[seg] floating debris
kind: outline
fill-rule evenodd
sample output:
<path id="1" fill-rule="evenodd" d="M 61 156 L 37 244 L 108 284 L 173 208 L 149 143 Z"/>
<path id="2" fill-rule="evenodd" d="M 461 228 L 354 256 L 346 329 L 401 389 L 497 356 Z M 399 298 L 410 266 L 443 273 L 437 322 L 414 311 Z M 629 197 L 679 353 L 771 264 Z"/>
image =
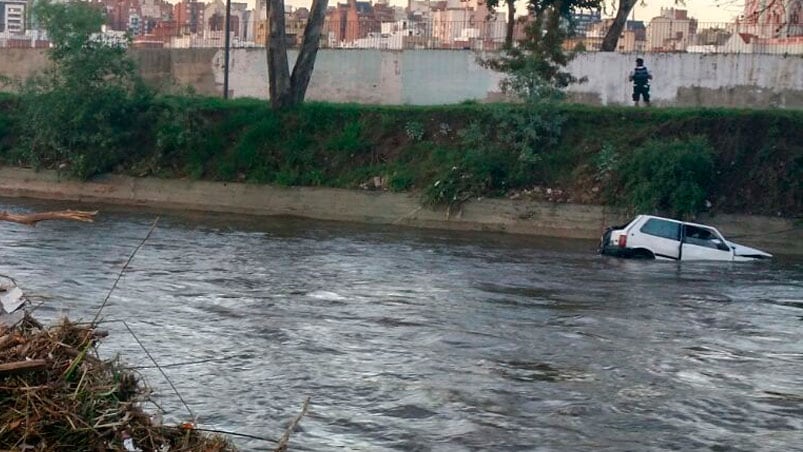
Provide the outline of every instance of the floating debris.
<path id="1" fill-rule="evenodd" d="M 105 361 L 95 355 L 93 344 L 106 334 L 88 325 L 79 325 L 65 319 L 47 329 L 29 315 L 25 315 L 15 326 L 0 326 L 0 450 L 108 450 L 165 451 L 189 450 L 215 452 L 236 450 L 224 436 L 206 434 L 190 428 L 157 425 L 141 407 L 148 399 L 149 391 L 141 384 L 136 376 L 117 361 Z"/>

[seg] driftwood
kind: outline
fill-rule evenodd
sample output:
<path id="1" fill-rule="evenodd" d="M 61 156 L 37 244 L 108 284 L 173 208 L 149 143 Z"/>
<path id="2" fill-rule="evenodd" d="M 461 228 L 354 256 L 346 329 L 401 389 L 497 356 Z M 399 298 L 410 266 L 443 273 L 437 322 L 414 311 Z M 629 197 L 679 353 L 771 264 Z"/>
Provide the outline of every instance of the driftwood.
<path id="1" fill-rule="evenodd" d="M 293 419 L 288 427 L 282 436 L 279 440 L 276 447 L 274 448 L 274 452 L 288 452 L 288 445 L 291 433 L 293 432 L 298 425 L 301 419 L 307 412 L 310 399 L 311 398 L 307 397 L 304 402 L 302 406 L 301 412 Z"/>
<path id="2" fill-rule="evenodd" d="M 0 377 L 27 371 L 39 370 L 46 369 L 48 362 L 44 359 L 35 359 L 33 360 L 29 360 L 13 362 L 2 364 L 0 364 Z"/>
<path id="3" fill-rule="evenodd" d="M 94 353 L 81 353 L 96 337 L 94 329 L 89 325 L 72 323 L 66 320 L 42 330 L 34 326 L 33 319 L 28 316 L 4 334 L 21 340 L 21 346 L 0 350 L 0 409 L 0 451 L 24 450 L 21 446 L 39 451 L 92 451 L 121 450 L 232 452 L 236 449 L 222 436 L 209 436 L 199 432 L 171 428 L 153 423 L 150 414 L 143 410 L 142 406 L 150 394 L 148 388 L 141 384 L 137 375 L 128 371 L 118 360 L 106 361 L 93 357 Z M 127 449 L 125 440 L 134 441 Z"/>
<path id="4" fill-rule="evenodd" d="M 10 333 L 5 335 L 0 336 L 0 351 L 4 350 L 8 346 L 15 345 L 19 343 L 19 339 L 14 333 Z"/>
<path id="5" fill-rule="evenodd" d="M 55 211 L 26 214 L 16 214 L 5 211 L 0 211 L 0 221 L 6 221 L 29 225 L 34 225 L 40 221 L 49 220 L 69 220 L 85 222 L 93 222 L 95 216 L 98 211 L 86 211 L 65 210 L 61 211 Z"/>

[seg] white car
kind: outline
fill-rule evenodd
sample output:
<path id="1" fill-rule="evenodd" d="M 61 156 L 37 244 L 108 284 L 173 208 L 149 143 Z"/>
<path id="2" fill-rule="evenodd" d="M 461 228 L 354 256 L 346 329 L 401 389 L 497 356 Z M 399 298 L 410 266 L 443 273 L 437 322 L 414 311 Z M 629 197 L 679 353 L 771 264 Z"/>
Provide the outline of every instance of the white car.
<path id="1" fill-rule="evenodd" d="M 609 228 L 603 234 L 600 245 L 600 254 L 630 258 L 682 260 L 748 261 L 771 258 L 771 254 L 752 248 L 727 241 L 717 229 L 710 226 L 647 215 L 640 215 L 626 225 Z"/>

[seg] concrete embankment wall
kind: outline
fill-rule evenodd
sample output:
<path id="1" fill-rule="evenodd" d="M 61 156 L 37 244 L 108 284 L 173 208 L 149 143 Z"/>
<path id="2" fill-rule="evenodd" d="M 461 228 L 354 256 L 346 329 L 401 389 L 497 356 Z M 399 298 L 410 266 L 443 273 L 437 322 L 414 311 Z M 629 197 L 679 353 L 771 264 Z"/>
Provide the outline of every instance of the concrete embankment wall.
<path id="1" fill-rule="evenodd" d="M 463 50 L 417 50 L 397 51 L 366 49 L 322 49 L 318 55 L 307 98 L 313 100 L 375 104 L 432 105 L 458 103 L 466 100 L 489 101 L 500 99 L 499 82 L 503 76 L 479 65 L 477 58 L 491 56 Z M 803 57 L 755 54 L 673 54 L 646 54 L 646 64 L 653 73 L 652 96 L 655 105 L 682 106 L 766 108 L 803 108 Z M 220 49 L 188 49 L 132 49 L 132 54 L 145 78 L 156 85 L 175 84 L 191 86 L 197 93 L 221 96 L 224 78 L 224 52 Z M 579 78 L 587 77 L 587 82 L 569 87 L 570 96 L 574 101 L 597 105 L 630 105 L 631 86 L 625 79 L 633 66 L 635 55 L 612 53 L 588 53 L 580 55 L 569 64 L 568 71 Z M 231 53 L 230 94 L 234 97 L 268 98 L 265 49 L 233 49 Z M 0 75 L 24 77 L 48 64 L 43 51 L 31 49 L 0 49 Z M 292 65 L 297 53 L 291 50 L 289 57 Z"/>
<path id="2" fill-rule="evenodd" d="M 407 194 L 304 187 L 290 188 L 247 184 L 131 177 L 110 175 L 88 182 L 61 179 L 55 171 L 36 171 L 16 168 L 0 168 L 0 197 L 19 197 L 164 208 L 267 215 L 287 215 L 314 219 L 400 225 L 425 228 L 471 231 L 487 231 L 566 238 L 597 239 L 605 226 L 621 223 L 625 219 L 621 212 L 613 212 L 600 206 L 547 203 L 523 200 L 485 199 L 466 203 L 461 210 L 451 215 L 421 207 L 416 196 Z M 777 254 L 803 255 L 803 228 L 786 219 L 748 216 L 720 215 L 703 221 L 717 226 L 728 236 L 741 236 L 738 242 L 758 247 Z"/>

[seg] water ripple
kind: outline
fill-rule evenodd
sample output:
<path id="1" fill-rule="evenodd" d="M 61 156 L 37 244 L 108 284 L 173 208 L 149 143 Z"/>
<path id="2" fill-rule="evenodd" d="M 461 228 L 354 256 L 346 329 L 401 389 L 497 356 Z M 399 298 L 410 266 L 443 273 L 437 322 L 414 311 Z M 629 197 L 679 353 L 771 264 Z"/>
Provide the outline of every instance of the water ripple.
<path id="1" fill-rule="evenodd" d="M 125 319 L 170 376 L 204 426 L 276 437 L 310 395 L 310 410 L 291 440 L 293 450 L 450 451 L 501 450 L 803 450 L 803 337 L 801 330 L 803 262 L 787 260 L 764 265 L 683 265 L 602 259 L 593 254 L 593 243 L 486 234 L 465 234 L 358 225 L 194 213 L 163 214 L 163 221 L 136 257 L 102 314 L 111 333 L 99 348 L 106 357 L 119 354 L 151 384 L 168 421 L 185 420 L 185 410 L 135 341 L 116 320 Z M 91 319 L 130 253 L 147 231 L 155 213 L 103 208 L 96 224 L 45 222 L 35 228 L 0 223 L 0 273 L 14 275 L 29 295 L 46 300 L 37 315 L 52 319 L 65 314 L 77 319 Z M 2 210 L 42 210 L 76 206 L 19 201 L 0 202 Z M 265 450 L 265 442 L 242 441 L 243 450 Z"/>

